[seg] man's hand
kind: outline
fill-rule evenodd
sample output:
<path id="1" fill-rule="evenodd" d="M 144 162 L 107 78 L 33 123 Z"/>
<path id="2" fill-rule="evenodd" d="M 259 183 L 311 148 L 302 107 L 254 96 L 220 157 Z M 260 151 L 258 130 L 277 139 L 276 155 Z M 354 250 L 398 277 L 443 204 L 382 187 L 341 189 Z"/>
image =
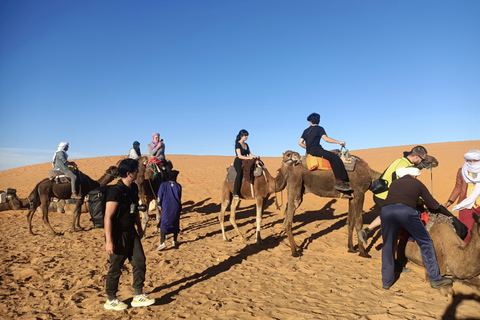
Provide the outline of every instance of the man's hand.
<path id="1" fill-rule="evenodd" d="M 115 247 L 113 243 L 114 242 L 107 242 L 106 245 L 106 253 L 109 254 L 113 254 L 115 249 Z"/>

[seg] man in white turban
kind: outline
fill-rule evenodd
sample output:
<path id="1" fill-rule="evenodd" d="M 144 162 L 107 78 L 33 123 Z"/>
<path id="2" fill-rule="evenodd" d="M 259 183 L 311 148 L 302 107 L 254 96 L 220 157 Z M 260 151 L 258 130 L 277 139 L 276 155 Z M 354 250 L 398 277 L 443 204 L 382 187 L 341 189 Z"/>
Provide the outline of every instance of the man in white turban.
<path id="1" fill-rule="evenodd" d="M 457 172 L 457 174 L 455 186 L 448 200 L 444 205 L 447 208 L 458 199 L 458 204 L 453 207 L 453 211 L 459 211 L 459 220 L 465 224 L 468 228 L 468 235 L 464 240 L 467 244 L 471 236 L 471 230 L 474 220 L 471 213 L 480 214 L 480 150 L 472 149 L 464 155 L 465 163 Z"/>
<path id="2" fill-rule="evenodd" d="M 55 152 L 53 157 L 52 164 L 53 169 L 61 172 L 65 174 L 71 181 L 71 193 L 72 191 L 71 199 L 81 199 L 82 197 L 77 194 L 76 185 L 77 176 L 69 169 L 69 165 L 76 167 L 75 162 L 66 160 L 69 158 L 67 153 L 69 146 L 69 142 L 61 142 L 58 147 L 56 152 Z"/>

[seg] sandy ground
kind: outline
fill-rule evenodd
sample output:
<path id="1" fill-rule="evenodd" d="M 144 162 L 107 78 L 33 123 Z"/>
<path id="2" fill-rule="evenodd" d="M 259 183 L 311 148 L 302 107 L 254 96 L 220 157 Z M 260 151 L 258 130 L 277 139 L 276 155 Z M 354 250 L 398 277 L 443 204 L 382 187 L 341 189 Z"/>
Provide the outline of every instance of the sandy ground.
<path id="1" fill-rule="evenodd" d="M 282 209 L 277 211 L 272 197 L 264 214 L 262 233 L 264 244 L 255 245 L 255 211 L 253 201 L 241 201 L 237 215 L 237 221 L 241 230 L 249 241 L 243 244 L 226 217 L 227 234 L 232 242 L 223 242 L 217 216 L 220 209 L 221 186 L 233 157 L 173 155 L 168 157 L 180 173 L 178 180 L 183 187 L 183 210 L 181 220 L 180 246 L 175 250 L 167 240 L 168 249 L 160 252 L 150 250 L 159 244 L 159 237 L 152 234 L 154 221 L 150 222 L 144 246 L 147 258 L 147 278 L 144 291 L 156 300 L 156 305 L 144 308 L 130 308 L 120 312 L 104 310 L 105 295 L 104 290 L 108 261 L 104 248 L 103 229 L 94 229 L 88 212 L 82 214 L 81 223 L 85 230 L 71 234 L 72 213 L 49 213 L 52 227 L 64 235 L 54 237 L 43 223 L 39 212 L 33 218 L 34 237 L 27 232 L 26 211 L 5 211 L 0 213 L 0 311 L 0 319 L 271 319 L 480 319 L 480 288 L 469 281 L 454 281 L 454 298 L 442 296 L 438 290 L 431 289 L 424 276 L 424 268 L 411 264 L 407 265 L 413 272 L 403 274 L 389 291 L 383 290 L 380 271 L 382 239 L 379 230 L 369 241 L 368 249 L 373 258 L 367 259 L 347 252 L 347 200 L 322 198 L 307 194 L 294 219 L 295 241 L 304 248 L 302 258 L 292 258 L 282 225 L 287 193 L 277 195 L 278 201 L 283 203 Z M 463 154 L 473 148 L 480 149 L 480 140 L 425 145 L 430 154 L 436 157 L 441 165 L 432 172 L 424 170 L 420 178 L 439 202 L 444 203 L 453 189 L 456 171 L 464 163 Z M 50 163 L 0 171 L 0 189 L 15 188 L 21 198 L 26 197 L 40 180 L 47 176 Z M 388 164 L 413 146 L 379 148 L 351 152 L 365 159 L 373 169 L 382 172 Z M 110 166 L 115 164 L 122 156 L 75 159 L 81 170 L 95 180 Z M 131 266 L 127 263 L 123 270 L 118 297 L 129 305 L 133 291 Z M 370 223 L 375 217 L 369 210 L 373 206 L 372 195 L 369 191 L 365 205 L 364 224 Z M 280 156 L 275 158 L 261 158 L 274 176 L 280 165 Z"/>

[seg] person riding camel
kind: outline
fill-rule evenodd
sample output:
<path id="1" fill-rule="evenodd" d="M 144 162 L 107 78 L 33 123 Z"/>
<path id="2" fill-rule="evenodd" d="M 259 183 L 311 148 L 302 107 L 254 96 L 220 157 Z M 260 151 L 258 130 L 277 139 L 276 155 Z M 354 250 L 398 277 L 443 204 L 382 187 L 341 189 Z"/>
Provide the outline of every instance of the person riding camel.
<path id="1" fill-rule="evenodd" d="M 69 142 L 61 142 L 58 147 L 53 157 L 52 164 L 53 170 L 59 171 L 69 178 L 71 182 L 71 193 L 72 191 L 71 199 L 81 199 L 82 197 L 77 194 L 76 185 L 77 177 L 69 168 L 70 165 L 77 169 L 76 163 L 72 161 L 68 161 L 68 156 L 67 152 L 69 148 Z"/>
<path id="2" fill-rule="evenodd" d="M 320 121 L 320 115 L 316 113 L 312 113 L 307 117 L 307 121 L 309 121 L 310 127 L 305 129 L 298 143 L 303 148 L 307 150 L 307 154 L 317 157 L 322 157 L 330 162 L 336 181 L 334 188 L 335 189 L 342 192 L 347 192 L 351 190 L 350 186 L 348 185 L 349 179 L 345 166 L 340 157 L 333 153 L 322 148 L 320 144 L 321 139 L 329 143 L 335 143 L 339 144 L 343 147 L 345 146 L 345 142 L 336 140 L 327 136 L 324 128 L 318 125 Z"/>

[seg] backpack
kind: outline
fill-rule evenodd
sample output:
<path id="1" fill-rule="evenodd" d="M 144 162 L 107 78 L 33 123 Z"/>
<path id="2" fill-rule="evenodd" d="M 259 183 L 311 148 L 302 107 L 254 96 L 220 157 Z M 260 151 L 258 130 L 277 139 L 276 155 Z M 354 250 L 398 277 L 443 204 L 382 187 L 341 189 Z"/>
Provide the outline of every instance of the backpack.
<path id="1" fill-rule="evenodd" d="M 94 225 L 94 228 L 104 228 L 104 221 L 106 202 L 106 196 L 110 188 L 115 185 L 108 185 L 106 186 L 100 187 L 89 192 L 88 195 L 89 210 L 91 217 L 90 221 L 92 221 Z"/>

